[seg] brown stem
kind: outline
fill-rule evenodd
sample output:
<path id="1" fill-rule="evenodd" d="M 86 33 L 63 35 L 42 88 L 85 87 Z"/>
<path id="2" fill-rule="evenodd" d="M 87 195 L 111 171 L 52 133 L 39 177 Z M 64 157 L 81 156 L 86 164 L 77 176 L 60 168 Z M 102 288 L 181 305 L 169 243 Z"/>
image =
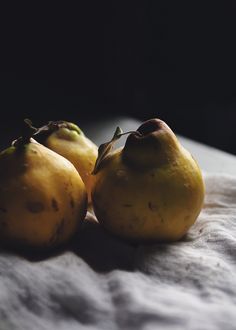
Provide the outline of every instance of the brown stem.
<path id="1" fill-rule="evenodd" d="M 20 147 L 24 145 L 29 143 L 32 136 L 37 132 L 37 128 L 36 128 L 32 125 L 32 121 L 29 119 L 24 119 L 24 124 L 22 132 L 22 135 L 17 139 L 12 142 L 12 145 L 19 148 Z"/>

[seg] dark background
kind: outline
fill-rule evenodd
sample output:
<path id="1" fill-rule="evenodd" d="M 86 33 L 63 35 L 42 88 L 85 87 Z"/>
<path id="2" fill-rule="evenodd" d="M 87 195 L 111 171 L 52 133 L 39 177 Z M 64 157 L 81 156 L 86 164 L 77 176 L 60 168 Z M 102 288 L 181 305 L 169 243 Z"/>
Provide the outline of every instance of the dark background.
<path id="1" fill-rule="evenodd" d="M 40 6 L 22 7 L 22 3 L 14 7 L 1 10 L 1 54 L 0 105 L 1 115 L 0 132 L 1 144 L 5 145 L 19 134 L 23 118 L 28 117 L 32 119 L 36 126 L 51 120 L 67 119 L 82 125 L 86 121 L 92 121 L 109 116 L 126 115 L 144 120 L 153 117 L 159 117 L 165 120 L 175 132 L 230 152 L 236 154 L 236 53 L 235 49 L 236 15 L 236 7 L 233 1 L 206 4 L 190 2 L 185 3 L 162 1 L 140 1 L 132 2 L 112 1 L 106 2 L 91 1 L 75 6 L 58 4 L 52 8 Z"/>

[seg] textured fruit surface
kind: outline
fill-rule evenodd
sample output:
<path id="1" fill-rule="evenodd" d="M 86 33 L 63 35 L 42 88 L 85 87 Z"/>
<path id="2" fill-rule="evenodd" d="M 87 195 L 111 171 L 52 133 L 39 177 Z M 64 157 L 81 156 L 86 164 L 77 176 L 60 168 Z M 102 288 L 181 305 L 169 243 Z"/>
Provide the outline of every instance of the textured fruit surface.
<path id="1" fill-rule="evenodd" d="M 17 246 L 29 246 L 41 248 L 45 248 L 58 245 L 66 241 L 74 234 L 85 215 L 87 207 L 87 196 L 84 184 L 81 178 L 75 168 L 68 160 L 38 143 L 33 141 L 18 148 L 13 146 L 0 153 L 0 240 L 7 244 Z"/>
<path id="2" fill-rule="evenodd" d="M 151 123 L 147 122 L 140 127 L 137 134 L 133 133 L 129 135 L 125 147 L 117 150 L 106 157 L 95 177 L 92 195 L 94 210 L 99 222 L 108 230 L 121 237 L 136 241 L 172 241 L 179 240 L 196 220 L 202 208 L 204 197 L 204 183 L 200 168 L 189 152 L 182 147 L 173 133 L 165 123 L 157 119 L 153 119 Z"/>
<path id="3" fill-rule="evenodd" d="M 97 156 L 97 146 L 83 134 L 80 130 L 76 129 L 77 126 L 71 123 L 67 123 L 70 127 L 62 127 L 55 131 L 50 134 L 45 141 L 44 144 L 49 148 L 68 159 L 75 167 L 79 173 L 86 187 L 88 194 L 89 202 L 91 199 L 91 188 L 93 177 L 90 175 L 94 167 Z"/>

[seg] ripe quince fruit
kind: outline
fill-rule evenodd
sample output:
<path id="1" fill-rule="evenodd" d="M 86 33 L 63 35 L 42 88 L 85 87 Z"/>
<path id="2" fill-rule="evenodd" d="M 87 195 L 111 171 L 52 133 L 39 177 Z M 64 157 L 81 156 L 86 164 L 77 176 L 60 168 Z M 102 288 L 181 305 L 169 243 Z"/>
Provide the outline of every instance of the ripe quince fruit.
<path id="1" fill-rule="evenodd" d="M 69 240 L 75 233 L 85 216 L 87 208 L 87 193 L 83 182 L 79 174 L 73 165 L 65 158 L 35 141 L 28 136 L 16 140 L 13 145 L 0 153 L 0 242 L 15 247 L 24 246 L 43 249 L 57 246 Z"/>
<path id="2" fill-rule="evenodd" d="M 180 143 L 173 132 L 164 121 L 154 118 L 143 123 L 136 131 L 129 134 L 124 147 L 111 152 L 111 145 L 122 133 L 115 134 L 111 142 L 103 145 L 99 148 L 99 155 L 94 172 L 94 182 L 92 190 L 92 200 L 95 213 L 99 222 L 110 232 L 122 238 L 134 241 L 175 241 L 181 239 L 196 220 L 202 208 L 205 193 L 204 182 L 200 167 L 192 156 Z"/>
<path id="3" fill-rule="evenodd" d="M 91 188 L 93 177 L 92 179 L 91 173 L 94 167 L 98 153 L 98 147 L 87 137 L 85 135 L 79 127 L 73 123 L 64 121 L 56 121 L 54 122 L 49 122 L 49 124 L 41 128 L 41 131 L 36 137 L 37 140 L 39 137 L 39 142 L 43 143 L 45 146 L 61 155 L 69 160 L 75 167 L 79 173 L 84 183 L 87 190 L 89 203 L 91 200 Z"/>

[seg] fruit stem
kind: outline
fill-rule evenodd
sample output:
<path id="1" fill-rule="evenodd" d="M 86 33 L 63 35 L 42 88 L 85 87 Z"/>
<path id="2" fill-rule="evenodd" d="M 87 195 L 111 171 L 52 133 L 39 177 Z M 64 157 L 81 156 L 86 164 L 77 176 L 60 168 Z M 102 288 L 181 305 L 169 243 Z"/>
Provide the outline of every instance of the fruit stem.
<path id="1" fill-rule="evenodd" d="M 98 149 L 98 156 L 96 160 L 94 168 L 91 174 L 93 175 L 97 174 L 97 173 L 101 167 L 101 165 L 106 157 L 109 155 L 114 146 L 115 142 L 123 136 L 129 134 L 136 134 L 140 136 L 143 135 L 138 131 L 133 131 L 123 132 L 121 128 L 119 127 L 117 127 L 115 132 L 111 140 L 107 142 L 100 145 Z"/>
<path id="2" fill-rule="evenodd" d="M 58 130 L 62 128 L 66 128 L 72 131 L 76 131 L 78 135 L 84 135 L 81 129 L 75 124 L 65 121 L 62 120 L 58 121 L 50 121 L 45 125 L 37 129 L 37 133 L 36 131 L 34 135 L 37 135 L 37 141 L 44 144 L 45 140 L 47 139 L 49 135 Z"/>
<path id="3" fill-rule="evenodd" d="M 24 145 L 29 143 L 31 138 L 31 137 L 39 130 L 32 125 L 32 121 L 29 119 L 24 119 L 24 124 L 22 132 L 22 136 L 21 136 L 17 139 L 12 142 L 12 145 L 16 147 L 20 147 Z"/>

